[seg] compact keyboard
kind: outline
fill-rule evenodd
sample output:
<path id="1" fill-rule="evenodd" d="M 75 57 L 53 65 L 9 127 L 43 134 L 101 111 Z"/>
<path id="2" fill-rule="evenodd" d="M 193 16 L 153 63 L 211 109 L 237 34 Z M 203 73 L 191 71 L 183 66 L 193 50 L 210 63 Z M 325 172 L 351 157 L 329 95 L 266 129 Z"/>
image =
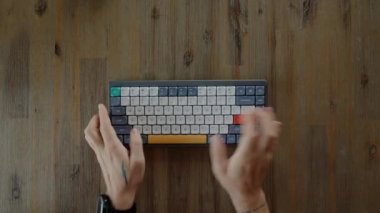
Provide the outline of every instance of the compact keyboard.
<path id="1" fill-rule="evenodd" d="M 172 80 L 170 81 L 132 81 L 110 82 L 109 87 L 109 96 L 110 114 L 111 122 L 121 142 L 126 145 L 129 144 L 129 133 L 133 127 L 139 130 L 145 144 L 208 144 L 211 135 L 220 134 L 224 139 L 227 144 L 234 144 L 238 143 L 240 135 L 240 114 L 245 110 L 252 107 L 261 107 L 267 105 L 267 84 L 265 80 Z"/>

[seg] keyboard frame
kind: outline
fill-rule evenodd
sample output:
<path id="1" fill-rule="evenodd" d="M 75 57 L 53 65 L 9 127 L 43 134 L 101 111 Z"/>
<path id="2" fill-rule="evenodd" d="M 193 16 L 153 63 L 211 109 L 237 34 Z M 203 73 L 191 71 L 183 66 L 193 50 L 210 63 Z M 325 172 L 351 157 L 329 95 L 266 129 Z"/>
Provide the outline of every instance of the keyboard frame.
<path id="1" fill-rule="evenodd" d="M 229 80 L 201 80 L 196 80 L 137 80 L 115 81 L 109 81 L 108 91 L 107 98 L 109 110 L 109 116 L 111 116 L 110 107 L 110 100 L 111 96 L 110 92 L 112 87 L 158 87 L 162 86 L 173 87 L 178 86 L 176 87 L 187 86 L 265 86 L 265 93 L 264 106 L 268 106 L 268 87 L 267 80 L 263 79 L 259 79 Z M 153 144 L 143 143 L 144 147 L 199 147 L 208 146 L 210 143 L 200 144 Z M 235 146 L 239 144 L 237 143 L 233 144 L 225 144 L 228 146 Z M 129 147 L 129 144 L 124 146 Z"/>

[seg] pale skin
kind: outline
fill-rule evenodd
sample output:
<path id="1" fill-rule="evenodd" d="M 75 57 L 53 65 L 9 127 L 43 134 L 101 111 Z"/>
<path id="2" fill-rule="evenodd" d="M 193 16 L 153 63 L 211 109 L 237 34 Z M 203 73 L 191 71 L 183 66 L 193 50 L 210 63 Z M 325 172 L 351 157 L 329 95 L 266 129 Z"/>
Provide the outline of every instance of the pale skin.
<path id="1" fill-rule="evenodd" d="M 240 138 L 240 142 L 236 150 L 230 158 L 227 157 L 226 146 L 220 137 L 214 135 L 210 147 L 210 154 L 213 173 L 215 177 L 230 196 L 236 211 L 240 213 L 269 212 L 265 197 L 265 194 L 262 188 L 262 183 L 266 175 L 276 142 L 280 131 L 281 123 L 277 121 L 271 108 L 265 108 L 263 109 L 256 109 L 245 113 L 243 117 L 242 135 Z M 132 207 L 139 185 L 143 180 L 145 169 L 145 160 L 140 133 L 134 128 L 131 133 L 130 146 L 129 151 L 123 147 L 111 125 L 107 110 L 104 105 L 100 104 L 98 113 L 93 116 L 85 130 L 85 137 L 88 143 L 94 151 L 101 168 L 107 189 L 106 193 L 110 198 L 115 209 L 128 209 Z"/>

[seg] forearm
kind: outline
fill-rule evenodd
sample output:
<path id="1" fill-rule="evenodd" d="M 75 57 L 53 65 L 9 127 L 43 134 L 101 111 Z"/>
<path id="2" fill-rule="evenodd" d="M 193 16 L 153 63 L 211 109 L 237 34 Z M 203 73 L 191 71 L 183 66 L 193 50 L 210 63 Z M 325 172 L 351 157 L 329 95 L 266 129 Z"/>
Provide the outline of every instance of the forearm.
<path id="1" fill-rule="evenodd" d="M 266 201 L 265 195 L 263 191 L 262 191 L 256 195 L 252 196 L 231 196 L 233 204 L 237 212 L 238 213 L 269 213 L 270 211 L 268 205 Z"/>

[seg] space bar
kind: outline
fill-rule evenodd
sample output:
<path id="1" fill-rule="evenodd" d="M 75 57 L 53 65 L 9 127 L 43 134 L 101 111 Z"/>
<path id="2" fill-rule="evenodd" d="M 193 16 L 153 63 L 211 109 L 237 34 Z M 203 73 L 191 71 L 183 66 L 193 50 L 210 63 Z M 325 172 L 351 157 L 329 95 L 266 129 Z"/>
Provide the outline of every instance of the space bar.
<path id="1" fill-rule="evenodd" d="M 148 144 L 206 144 L 207 142 L 207 136 L 205 135 L 148 135 Z"/>

